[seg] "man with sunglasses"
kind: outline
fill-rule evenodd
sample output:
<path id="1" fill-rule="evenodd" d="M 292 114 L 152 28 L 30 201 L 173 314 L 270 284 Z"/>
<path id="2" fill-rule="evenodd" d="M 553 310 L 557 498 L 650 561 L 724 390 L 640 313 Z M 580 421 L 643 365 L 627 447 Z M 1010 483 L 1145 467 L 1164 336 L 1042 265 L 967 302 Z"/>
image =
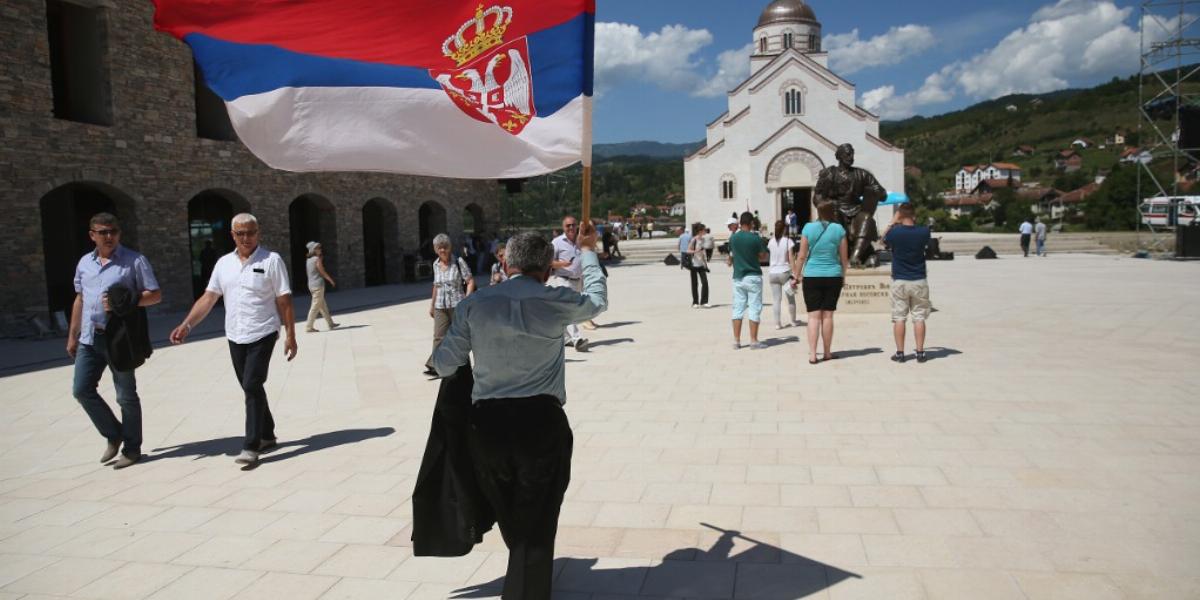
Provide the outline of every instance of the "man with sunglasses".
<path id="1" fill-rule="evenodd" d="M 297 353 L 294 312 L 287 269 L 280 255 L 259 245 L 259 223 L 250 213 L 240 213 L 232 219 L 231 230 L 236 246 L 235 251 L 220 258 L 215 266 L 205 293 L 198 299 L 185 319 L 169 336 L 173 344 L 182 344 L 193 328 L 205 318 L 221 297 L 225 297 L 225 331 L 235 372 L 245 395 L 246 416 L 243 450 L 234 461 L 248 469 L 257 465 L 260 453 L 276 447 L 275 423 L 268 405 L 265 387 L 270 361 L 282 323 L 286 336 L 284 343 L 287 360 L 291 361 Z"/>
<path id="2" fill-rule="evenodd" d="M 563 233 L 552 241 L 554 252 L 551 275 L 546 285 L 550 287 L 566 287 L 578 293 L 582 292 L 582 284 L 583 268 L 581 259 L 582 253 L 576 242 L 579 232 L 577 219 L 573 216 L 567 216 L 562 220 Z M 579 324 L 574 323 L 567 325 L 564 337 L 565 345 L 574 347 L 577 352 L 586 352 L 588 348 L 588 340 L 582 336 Z"/>
<path id="3" fill-rule="evenodd" d="M 101 457 L 101 464 L 116 458 L 115 468 L 124 468 L 134 464 L 141 458 L 142 418 L 134 371 L 119 371 L 113 365 L 108 353 L 105 329 L 108 323 L 109 302 L 106 291 L 116 285 L 123 285 L 133 293 L 139 307 L 150 306 L 161 302 L 162 294 L 149 262 L 143 255 L 120 244 L 121 232 L 118 219 L 110 213 L 98 213 L 90 219 L 88 234 L 96 249 L 83 256 L 77 266 L 74 279 L 76 295 L 72 308 L 66 351 L 75 361 L 73 387 L 73 395 L 84 409 L 98 431 L 107 441 L 107 446 Z M 121 417 L 120 421 L 97 391 L 98 384 L 106 368 L 111 370 Z"/>

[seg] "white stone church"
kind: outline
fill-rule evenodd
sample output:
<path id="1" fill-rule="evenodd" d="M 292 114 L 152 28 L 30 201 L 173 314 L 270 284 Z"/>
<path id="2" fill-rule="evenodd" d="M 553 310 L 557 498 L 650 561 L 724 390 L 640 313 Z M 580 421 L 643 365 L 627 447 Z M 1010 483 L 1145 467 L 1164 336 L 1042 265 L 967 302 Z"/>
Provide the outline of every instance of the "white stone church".
<path id="1" fill-rule="evenodd" d="M 856 150 L 855 166 L 869 170 L 888 192 L 904 192 L 904 152 L 879 138 L 879 118 L 856 105 L 855 86 L 828 69 L 828 54 L 821 50 L 821 26 L 811 8 L 801 0 L 773 0 L 764 10 L 755 29 L 750 77 L 728 93 L 728 110 L 707 126 L 706 146 L 684 160 L 687 223 L 704 222 L 720 237 L 726 233 L 724 222 L 735 212 L 756 210 L 768 229 L 790 209 L 797 211 L 802 223 L 815 218 L 811 195 L 821 168 L 836 165 L 834 155 L 837 145 L 850 142 Z M 891 207 L 881 207 L 876 215 L 881 231 L 891 217 Z"/>

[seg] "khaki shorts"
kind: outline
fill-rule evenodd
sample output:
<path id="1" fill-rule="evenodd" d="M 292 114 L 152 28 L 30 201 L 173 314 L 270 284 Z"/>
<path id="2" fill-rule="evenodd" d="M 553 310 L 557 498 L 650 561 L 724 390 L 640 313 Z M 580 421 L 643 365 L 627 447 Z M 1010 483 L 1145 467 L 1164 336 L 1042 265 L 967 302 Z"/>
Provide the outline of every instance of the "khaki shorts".
<path id="1" fill-rule="evenodd" d="M 932 308 L 927 280 L 910 281 L 906 280 L 893 280 L 891 286 L 891 297 L 892 319 L 895 323 L 905 321 L 911 311 L 913 321 L 925 321 L 931 312 Z"/>

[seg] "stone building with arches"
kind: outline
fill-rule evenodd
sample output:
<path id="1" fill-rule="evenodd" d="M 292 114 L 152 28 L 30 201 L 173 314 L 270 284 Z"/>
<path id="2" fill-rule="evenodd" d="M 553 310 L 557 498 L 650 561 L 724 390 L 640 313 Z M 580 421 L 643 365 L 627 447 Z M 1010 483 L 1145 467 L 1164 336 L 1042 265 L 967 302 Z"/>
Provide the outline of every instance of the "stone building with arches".
<path id="1" fill-rule="evenodd" d="M 406 255 L 417 255 L 423 243 L 442 231 L 459 240 L 464 233 L 497 231 L 502 187 L 493 180 L 468 181 L 370 173 L 292 173 L 273 170 L 256 159 L 236 139 L 220 100 L 198 78 L 188 46 L 153 30 L 153 3 L 96 0 L 11 0 L 0 27 L 0 80 L 20 83 L 0 88 L 0 129 L 6 140 L 0 147 L 0 203 L 9 232 L 0 241 L 6 259 L 0 266 L 0 335 L 20 335 L 55 322 L 54 313 L 69 308 L 74 296 L 72 278 L 77 260 L 92 247 L 86 235 L 87 222 L 95 212 L 112 211 L 122 220 L 123 242 L 149 256 L 165 294 L 161 312 L 186 308 L 203 288 L 214 257 L 232 250 L 228 223 L 236 212 L 252 211 L 262 223 L 264 245 L 279 252 L 293 269 L 293 290 L 304 294 L 303 276 L 296 278 L 308 240 L 320 240 L 340 289 L 401 282 L 405 275 Z"/>
<path id="2" fill-rule="evenodd" d="M 811 194 L 820 169 L 837 164 L 834 155 L 837 145 L 850 142 L 856 149 L 856 166 L 870 170 L 888 191 L 904 191 L 904 152 L 879 138 L 879 118 L 857 105 L 855 86 L 828 69 L 828 55 L 821 49 L 821 26 L 811 7 L 801 0 L 773 0 L 763 11 L 753 33 L 750 76 L 728 93 L 728 110 L 707 125 L 705 146 L 684 160 L 687 221 L 707 223 L 718 236 L 727 234 L 722 224 L 734 213 L 757 210 L 766 226 L 794 209 L 803 223 L 815 217 Z M 886 223 L 891 209 L 884 207 L 876 217 Z"/>

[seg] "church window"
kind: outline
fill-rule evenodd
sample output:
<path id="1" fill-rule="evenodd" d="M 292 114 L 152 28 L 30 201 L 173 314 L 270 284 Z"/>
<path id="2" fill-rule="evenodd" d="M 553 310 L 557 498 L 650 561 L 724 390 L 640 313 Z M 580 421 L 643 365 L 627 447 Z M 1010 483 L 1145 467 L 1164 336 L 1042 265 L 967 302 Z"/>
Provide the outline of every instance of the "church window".
<path id="1" fill-rule="evenodd" d="M 103 8 L 83 6 L 61 0 L 48 0 L 46 4 L 47 28 L 54 116 L 61 119 L 101 125 L 111 125 L 113 121 L 111 102 L 111 92 L 108 69 L 107 16 Z"/>
<path id="2" fill-rule="evenodd" d="M 759 40 L 759 52 L 764 54 L 767 50 L 767 38 L 762 36 Z"/>
<path id="3" fill-rule="evenodd" d="M 726 201 L 735 199 L 736 193 L 735 178 L 731 175 L 726 175 L 722 177 L 721 184 L 721 199 Z"/>
<path id="4" fill-rule="evenodd" d="M 785 49 L 793 48 L 793 42 L 794 40 L 792 32 L 788 31 L 783 34 L 783 45 Z"/>
<path id="5" fill-rule="evenodd" d="M 808 46 L 810 51 L 815 52 L 820 52 L 821 50 L 820 37 L 817 35 L 809 35 Z"/>
<path id="6" fill-rule="evenodd" d="M 801 89 L 791 88 L 786 91 L 784 95 L 784 114 L 790 116 L 803 114 L 803 95 Z"/>

